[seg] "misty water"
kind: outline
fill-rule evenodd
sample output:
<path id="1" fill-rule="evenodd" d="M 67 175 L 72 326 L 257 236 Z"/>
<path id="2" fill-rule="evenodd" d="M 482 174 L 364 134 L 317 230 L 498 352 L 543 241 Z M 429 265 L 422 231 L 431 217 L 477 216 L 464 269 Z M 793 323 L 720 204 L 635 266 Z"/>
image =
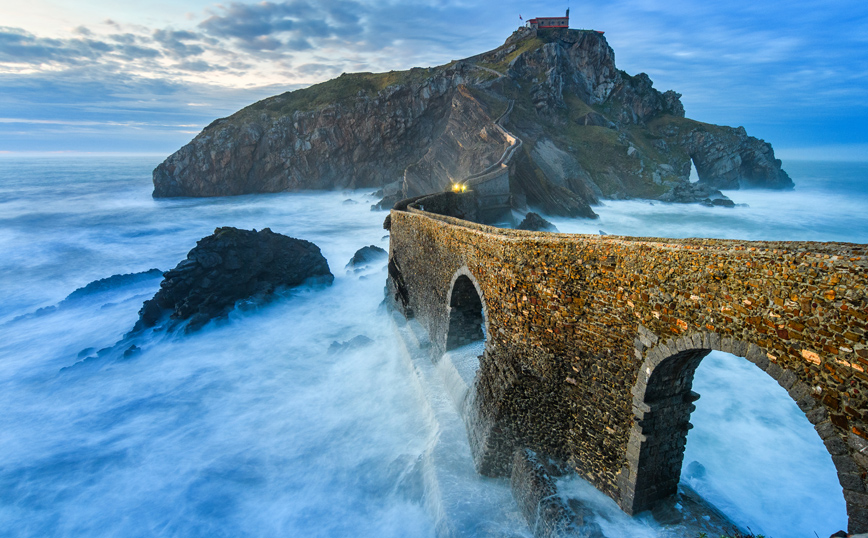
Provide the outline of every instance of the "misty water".
<path id="1" fill-rule="evenodd" d="M 152 200 L 150 172 L 160 158 L 22 158 L 0 156 L 0 484 L 0 537 L 47 536 L 432 536 L 449 525 L 460 536 L 530 536 L 503 480 L 482 479 L 466 467 L 470 452 L 453 409 L 435 403 L 454 387 L 421 384 L 418 370 L 398 351 L 387 315 L 379 309 L 386 275 L 382 263 L 356 274 L 343 269 L 357 248 L 372 244 L 387 248 L 382 213 L 368 210 L 374 200 L 367 191 L 260 195 L 229 198 Z M 775 537 L 827 535 L 846 526 L 843 498 L 831 459 L 810 424 L 777 384 L 745 360 L 713 352 L 698 369 L 694 389 L 701 394 L 687 446 L 684 479 L 741 523 Z M 127 359 L 110 356 L 81 363 L 81 358 L 114 343 L 135 323 L 140 305 L 158 289 L 160 277 L 147 275 L 118 286 L 64 300 L 74 290 L 111 275 L 170 269 L 217 226 L 264 228 L 315 242 L 322 250 L 336 278 L 333 286 L 298 288 L 265 307 L 249 305 L 192 336 L 155 334 L 140 342 L 141 352 Z M 867 164 L 785 163 L 798 188 L 791 192 L 740 191 L 727 193 L 740 207 L 729 209 L 629 201 L 606 202 L 597 221 L 552 219 L 561 231 L 651 236 L 813 240 L 868 242 Z M 646 520 L 630 520 L 589 489 L 588 498 L 611 510 L 600 524 L 610 537 L 663 535 Z M 375 341 L 371 346 L 329 353 L 329 344 L 362 334 Z M 445 506 L 462 506 L 460 523 L 450 524 Z M 456 458 L 434 457 L 445 442 Z M 433 487 L 432 476 L 449 479 Z"/>

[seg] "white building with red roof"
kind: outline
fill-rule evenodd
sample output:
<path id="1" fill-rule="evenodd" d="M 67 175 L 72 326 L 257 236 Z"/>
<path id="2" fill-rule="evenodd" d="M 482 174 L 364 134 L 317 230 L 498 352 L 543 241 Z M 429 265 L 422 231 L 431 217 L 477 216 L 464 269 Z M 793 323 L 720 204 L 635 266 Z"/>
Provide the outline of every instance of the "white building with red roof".
<path id="1" fill-rule="evenodd" d="M 567 9 L 565 17 L 541 17 L 530 19 L 525 23 L 528 28 L 539 29 L 564 28 L 569 28 L 569 9 Z"/>

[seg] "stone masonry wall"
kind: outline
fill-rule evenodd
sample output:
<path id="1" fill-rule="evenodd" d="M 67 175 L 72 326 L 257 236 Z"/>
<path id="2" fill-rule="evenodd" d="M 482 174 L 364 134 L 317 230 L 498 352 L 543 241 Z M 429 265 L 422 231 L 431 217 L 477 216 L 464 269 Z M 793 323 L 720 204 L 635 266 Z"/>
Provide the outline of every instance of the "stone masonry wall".
<path id="1" fill-rule="evenodd" d="M 445 349 L 450 315 L 450 283 L 462 267 L 473 276 L 485 307 L 487 342 L 474 389 L 466 404 L 468 432 L 479 472 L 489 475 L 509 475 L 514 450 L 525 447 L 566 462 L 632 514 L 667 494 L 671 480 L 677 481 L 690 410 L 697 396 L 690 391 L 694 368 L 709 349 L 717 349 L 747 358 L 772 375 L 803 409 L 833 456 L 847 503 L 851 532 L 868 532 L 868 349 L 865 332 L 868 327 L 868 245 L 798 242 L 751 242 L 728 240 L 606 237 L 503 230 L 411 209 L 390 212 L 390 265 L 388 289 L 394 305 L 421 321 L 436 348 Z"/>

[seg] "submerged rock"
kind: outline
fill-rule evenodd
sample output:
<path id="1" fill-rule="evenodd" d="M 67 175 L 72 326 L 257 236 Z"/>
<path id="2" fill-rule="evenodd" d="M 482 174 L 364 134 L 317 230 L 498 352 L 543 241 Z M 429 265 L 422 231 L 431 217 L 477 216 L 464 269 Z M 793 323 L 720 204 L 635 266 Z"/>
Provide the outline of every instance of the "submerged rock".
<path id="1" fill-rule="evenodd" d="M 368 265 L 378 260 L 385 260 L 388 256 L 387 251 L 380 247 L 373 245 L 369 245 L 357 250 L 346 266 L 347 269 L 358 269 Z"/>
<path id="2" fill-rule="evenodd" d="M 115 289 L 119 287 L 142 282 L 162 275 L 162 271 L 158 269 L 154 268 L 146 271 L 128 274 L 117 274 L 91 282 L 85 286 L 75 290 L 67 296 L 61 304 L 71 301 L 77 300 L 95 294 Z"/>
<path id="3" fill-rule="evenodd" d="M 84 301 L 104 300 L 106 292 L 116 292 L 122 288 L 155 280 L 163 274 L 161 270 L 154 268 L 146 271 L 127 274 L 117 274 L 101 279 L 93 281 L 82 287 L 76 289 L 60 302 L 55 305 L 40 308 L 33 312 L 14 317 L 10 322 L 16 322 L 53 313 L 60 310 L 74 307 Z"/>
<path id="4" fill-rule="evenodd" d="M 550 222 L 545 219 L 535 212 L 529 212 L 518 226 L 515 229 L 533 231 L 541 231 L 558 232 L 557 228 Z"/>
<path id="5" fill-rule="evenodd" d="M 718 190 L 706 184 L 698 183 L 684 183 L 675 186 L 672 190 L 659 197 L 659 201 L 678 203 L 699 203 L 710 207 L 717 206 L 733 207 L 735 204 Z"/>
<path id="6" fill-rule="evenodd" d="M 596 536 L 597 534 L 583 532 L 584 523 L 584 510 L 577 504 L 578 511 L 568 505 L 567 500 L 558 492 L 557 479 L 565 473 L 553 462 L 529 449 L 519 449 L 514 452 L 510 480 L 513 496 L 529 526 L 537 537 L 553 538 L 569 536 Z"/>
<path id="7" fill-rule="evenodd" d="M 343 342 L 333 341 L 329 347 L 328 352 L 329 355 L 348 350 L 355 349 L 367 346 L 373 343 L 373 340 L 363 335 L 358 335 L 351 339 Z"/>
<path id="8" fill-rule="evenodd" d="M 237 301 L 245 299 L 268 302 L 279 289 L 294 287 L 307 282 L 331 283 L 334 278 L 325 259 L 316 245 L 310 242 L 277 234 L 266 228 L 258 232 L 226 227 L 216 229 L 213 234 L 202 239 L 175 268 L 165 273 L 159 290 L 154 297 L 144 303 L 133 333 L 155 326 L 167 318 L 169 329 L 189 319 L 186 331 L 198 330 L 210 320 L 224 316 L 232 309 Z"/>

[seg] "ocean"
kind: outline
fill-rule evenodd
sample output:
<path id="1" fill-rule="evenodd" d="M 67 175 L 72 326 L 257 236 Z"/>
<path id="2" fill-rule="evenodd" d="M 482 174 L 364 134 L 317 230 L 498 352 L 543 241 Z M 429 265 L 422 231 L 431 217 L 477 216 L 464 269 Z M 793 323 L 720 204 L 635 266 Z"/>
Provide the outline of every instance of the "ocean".
<path id="1" fill-rule="evenodd" d="M 457 536 L 530 536 L 503 480 L 481 478 L 452 460 L 431 458 L 434 447 L 448 439 L 458 453 L 469 449 L 444 409 L 435 410 L 396 346 L 387 315 L 380 308 L 386 275 L 383 263 L 357 274 L 344 268 L 355 251 L 366 244 L 389 248 L 381 212 L 371 212 L 372 190 L 290 193 L 202 199 L 152 200 L 150 174 L 159 157 L 0 157 L 0 474 L 0 537 L 108 537 L 433 536 L 450 525 Z M 826 536 L 847 526 L 844 502 L 831 459 L 815 431 L 781 387 L 745 360 L 712 352 L 698 369 L 693 389 L 701 394 L 688 440 L 683 479 L 741 524 L 772 537 Z M 337 278 L 330 288 L 297 288 L 270 305 L 238 309 L 226 320 L 191 335 L 156 335 L 142 343 L 142 352 L 130 358 L 81 359 L 117 342 L 135 323 L 140 305 L 159 288 L 160 275 L 144 274 L 87 293 L 74 291 L 105 277 L 173 268 L 199 240 L 220 226 L 264 228 L 317 243 Z M 868 242 L 868 163 L 785 162 L 797 188 L 791 192 L 735 191 L 725 193 L 739 205 L 732 209 L 631 201 L 607 201 L 594 221 L 550 218 L 564 232 L 652 236 Z M 612 507 L 600 524 L 609 537 L 666 535 L 646 520 L 631 520 Z M 329 345 L 360 335 L 373 339 L 372 346 L 329 354 Z M 450 484 L 432 483 L 432 466 L 453 465 Z M 449 504 L 466 506 L 460 521 L 443 521 Z"/>

